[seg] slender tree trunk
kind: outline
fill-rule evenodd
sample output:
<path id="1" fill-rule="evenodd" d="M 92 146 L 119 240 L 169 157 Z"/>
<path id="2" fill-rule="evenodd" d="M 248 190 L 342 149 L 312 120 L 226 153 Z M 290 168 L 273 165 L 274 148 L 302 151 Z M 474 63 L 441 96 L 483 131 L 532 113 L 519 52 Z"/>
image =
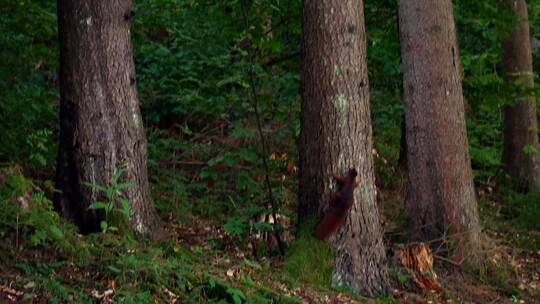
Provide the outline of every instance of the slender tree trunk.
<path id="1" fill-rule="evenodd" d="M 518 19 L 511 34 L 502 44 L 502 55 L 504 75 L 506 82 L 520 85 L 523 93 L 517 97 L 514 104 L 504 108 L 504 133 L 502 162 L 506 172 L 518 182 L 519 188 L 526 190 L 540 190 L 540 162 L 538 153 L 528 153 L 524 150 L 528 147 L 533 147 L 537 152 L 539 148 L 538 127 L 535 98 L 530 91 L 534 86 L 534 80 L 528 18 L 527 5 L 524 0 L 506 0 L 507 5 L 514 11 Z"/>
<path id="2" fill-rule="evenodd" d="M 450 0 L 430 1 L 416 1 L 400 0 L 399 5 L 400 35 L 404 77 L 404 93 L 406 118 L 407 163 L 409 184 L 406 201 L 406 211 L 409 217 L 414 239 L 426 241 L 447 237 L 454 244 L 452 257 L 459 259 L 478 253 L 480 238 L 480 229 L 469 154 L 464 112 L 464 101 L 462 93 L 459 52 L 457 45 L 452 4 Z"/>
<path id="3" fill-rule="evenodd" d="M 100 214 L 87 209 L 91 203 L 103 199 L 103 195 L 96 189 L 87 185 L 94 184 L 108 187 L 111 176 L 122 167 L 126 168 L 121 182 L 131 183 L 131 187 L 121 193 L 130 203 L 130 226 L 138 232 L 157 238 L 163 237 L 163 231 L 150 197 L 146 163 L 146 140 L 138 102 L 135 73 L 130 35 L 132 9 L 130 0 L 58 0 L 58 15 L 60 42 L 60 91 L 61 95 L 60 114 L 60 144 L 57 165 L 57 187 L 60 191 L 55 200 L 55 205 L 62 215 L 67 217 L 79 226 L 82 232 L 93 232 L 99 230 Z"/>
<path id="4" fill-rule="evenodd" d="M 366 39 L 364 25 L 363 2 L 356 0 L 333 0 L 329 1 L 305 0 L 303 8 L 302 85 L 301 135 L 300 140 L 299 213 L 300 221 L 312 215 L 320 215 L 327 205 L 335 186 L 331 178 L 332 174 L 345 175 L 350 167 L 357 167 L 360 186 L 356 190 L 354 196 L 354 204 L 345 223 L 332 239 L 336 252 L 333 285 L 346 286 L 366 296 L 373 296 L 385 293 L 387 288 L 386 260 L 375 195 L 373 163 L 371 152 L 372 140 L 369 100 L 368 78 L 366 60 Z"/>

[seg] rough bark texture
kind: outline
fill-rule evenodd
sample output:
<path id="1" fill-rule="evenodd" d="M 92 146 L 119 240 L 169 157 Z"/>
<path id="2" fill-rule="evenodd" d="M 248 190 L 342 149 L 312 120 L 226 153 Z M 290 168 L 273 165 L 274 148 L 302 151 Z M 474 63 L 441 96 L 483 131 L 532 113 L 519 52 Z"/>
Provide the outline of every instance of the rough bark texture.
<path id="1" fill-rule="evenodd" d="M 403 112 L 401 125 L 400 130 L 401 128 L 400 146 L 398 162 L 398 167 L 405 171 L 406 171 L 407 167 L 407 150 L 406 129 L 406 125 L 405 112 L 404 114 Z"/>
<path id="2" fill-rule="evenodd" d="M 60 144 L 57 165 L 57 187 L 60 191 L 55 200 L 55 205 L 62 215 L 69 218 L 80 227 L 82 232 L 93 232 L 99 230 L 100 214 L 86 210 L 90 204 L 103 198 L 101 193 L 87 184 L 95 184 L 107 187 L 114 172 L 125 166 L 122 182 L 129 182 L 133 185 L 122 193 L 131 205 L 130 226 L 138 232 L 157 238 L 161 237 L 163 232 L 150 197 L 146 163 L 146 138 L 139 108 L 130 35 L 131 0 L 58 0 L 58 15 L 60 42 L 60 91 L 61 95 L 60 114 Z"/>
<path id="3" fill-rule="evenodd" d="M 373 296 L 385 293 L 387 288 L 386 260 L 375 195 L 373 162 L 371 153 L 372 143 L 367 66 L 366 65 L 366 41 L 364 25 L 363 2 L 358 0 L 335 0 L 329 1 L 305 0 L 303 8 L 302 85 L 302 101 L 300 151 L 299 196 L 300 204 L 299 215 L 301 220 L 313 215 L 320 215 L 327 206 L 335 185 L 331 178 L 332 174 L 345 175 L 350 167 L 357 168 L 360 185 L 354 192 L 354 204 L 345 223 L 331 240 L 336 249 L 335 266 L 333 277 L 333 285 L 346 286 L 366 296 Z"/>
<path id="4" fill-rule="evenodd" d="M 404 92 L 406 119 L 407 163 L 409 184 L 406 200 L 406 211 L 409 217 L 414 239 L 423 241 L 439 239 L 445 236 L 454 241 L 453 257 L 460 259 L 477 252 L 480 232 L 478 214 L 468 149 L 460 71 L 460 62 L 454 23 L 452 4 L 450 0 L 433 1 L 416 1 L 400 0 L 399 5 L 400 36 L 404 78 Z"/>
<path id="5" fill-rule="evenodd" d="M 532 65 L 532 59 L 527 6 L 525 0 L 506 0 L 507 4 L 516 14 L 518 19 L 510 36 L 502 44 L 503 53 L 502 53 L 504 77 L 507 82 L 513 84 L 515 83 L 522 86 L 524 93 L 515 100 L 515 104 L 505 107 L 504 116 L 503 165 L 507 173 L 517 181 L 519 188 L 526 190 L 540 190 L 540 162 L 537 155 L 524 152 L 524 147 L 530 146 L 539 149 L 538 128 L 535 97 L 526 92 L 534 87 L 534 79 Z"/>

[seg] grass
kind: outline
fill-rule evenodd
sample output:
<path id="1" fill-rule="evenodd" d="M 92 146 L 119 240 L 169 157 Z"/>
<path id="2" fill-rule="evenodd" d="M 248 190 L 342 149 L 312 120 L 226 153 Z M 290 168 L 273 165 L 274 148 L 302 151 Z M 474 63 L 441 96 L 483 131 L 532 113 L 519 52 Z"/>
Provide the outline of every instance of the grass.
<path id="1" fill-rule="evenodd" d="M 331 284 L 332 269 L 333 269 L 332 261 L 333 251 L 331 247 L 328 243 L 318 240 L 312 235 L 315 225 L 315 219 L 310 219 L 299 228 L 297 238 L 290 249 L 284 264 L 284 269 L 291 280 L 306 283 L 312 285 L 325 287 L 329 288 Z"/>
<path id="2" fill-rule="evenodd" d="M 528 193 L 512 193 L 508 201 L 508 213 L 511 220 L 515 225 L 523 229 L 530 230 L 540 230 L 540 192 L 532 192 Z"/>

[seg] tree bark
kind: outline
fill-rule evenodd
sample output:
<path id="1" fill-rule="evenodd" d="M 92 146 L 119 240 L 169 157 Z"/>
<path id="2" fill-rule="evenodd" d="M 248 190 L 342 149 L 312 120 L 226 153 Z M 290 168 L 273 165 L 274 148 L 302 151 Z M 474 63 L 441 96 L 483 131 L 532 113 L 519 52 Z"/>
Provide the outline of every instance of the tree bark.
<path id="1" fill-rule="evenodd" d="M 366 60 L 366 38 L 364 25 L 363 2 L 358 0 L 337 0 L 327 1 L 305 0 L 303 6 L 303 34 L 301 79 L 302 83 L 302 94 L 299 181 L 299 217 L 301 221 L 310 216 L 321 215 L 327 205 L 335 186 L 331 178 L 332 174 L 345 175 L 351 167 L 357 168 L 360 185 L 354 193 L 354 204 L 344 224 L 331 239 L 336 251 L 333 285 L 346 286 L 366 296 L 383 295 L 387 289 L 386 260 L 375 194 L 372 149 L 372 135 L 370 115 L 368 78 Z"/>
<path id="2" fill-rule="evenodd" d="M 480 229 L 468 147 L 464 110 L 464 100 L 462 92 L 459 53 L 456 36 L 452 4 L 450 0 L 433 1 L 416 1 L 400 0 L 399 5 L 400 36 L 404 78 L 404 95 L 405 103 L 408 180 L 409 185 L 406 200 L 406 212 L 410 220 L 413 239 L 424 241 L 440 239 L 444 241 L 452 241 L 452 257 L 460 260 L 470 255 L 477 255 L 480 244 Z"/>
<path id="3" fill-rule="evenodd" d="M 401 132 L 400 143 L 400 147 L 398 161 L 398 166 L 401 170 L 406 171 L 407 169 L 407 150 L 406 129 L 406 124 L 405 113 L 403 113 L 402 118 L 402 120 L 400 128 Z"/>
<path id="4" fill-rule="evenodd" d="M 132 1 L 128 0 L 58 0 L 58 17 L 60 44 L 60 144 L 57 162 L 57 187 L 60 191 L 55 199 L 55 205 L 62 215 L 72 220 L 84 232 L 92 232 L 99 231 L 101 216 L 99 212 L 88 211 L 88 206 L 95 201 L 103 200 L 103 194 L 88 184 L 110 187 L 110 179 L 116 170 L 125 167 L 122 182 L 131 183 L 131 187 L 121 192 L 130 204 L 130 226 L 139 233 L 147 234 L 154 238 L 163 237 L 163 230 L 150 197 L 146 163 L 146 139 L 139 107 L 130 33 Z"/>
<path id="5" fill-rule="evenodd" d="M 504 130 L 502 163 L 506 172 L 517 181 L 519 188 L 523 190 L 540 190 L 540 162 L 538 153 L 528 153 L 523 150 L 528 146 L 538 151 L 539 147 L 538 127 L 535 98 L 530 91 L 534 86 L 534 80 L 527 6 L 525 0 L 506 0 L 506 3 L 517 16 L 517 21 L 510 36 L 502 43 L 502 54 L 504 77 L 506 82 L 510 84 L 516 84 L 521 87 L 521 92 L 512 105 L 504 107 Z"/>

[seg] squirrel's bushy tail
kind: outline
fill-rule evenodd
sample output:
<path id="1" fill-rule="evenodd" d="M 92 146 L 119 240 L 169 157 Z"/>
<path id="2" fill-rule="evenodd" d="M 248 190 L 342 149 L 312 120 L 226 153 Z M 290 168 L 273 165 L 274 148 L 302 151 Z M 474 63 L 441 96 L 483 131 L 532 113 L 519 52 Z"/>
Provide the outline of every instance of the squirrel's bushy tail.
<path id="1" fill-rule="evenodd" d="M 343 221 L 344 217 L 334 212 L 328 212 L 323 218 L 317 227 L 315 231 L 315 235 L 318 239 L 325 240 L 336 231 L 341 225 Z"/>

